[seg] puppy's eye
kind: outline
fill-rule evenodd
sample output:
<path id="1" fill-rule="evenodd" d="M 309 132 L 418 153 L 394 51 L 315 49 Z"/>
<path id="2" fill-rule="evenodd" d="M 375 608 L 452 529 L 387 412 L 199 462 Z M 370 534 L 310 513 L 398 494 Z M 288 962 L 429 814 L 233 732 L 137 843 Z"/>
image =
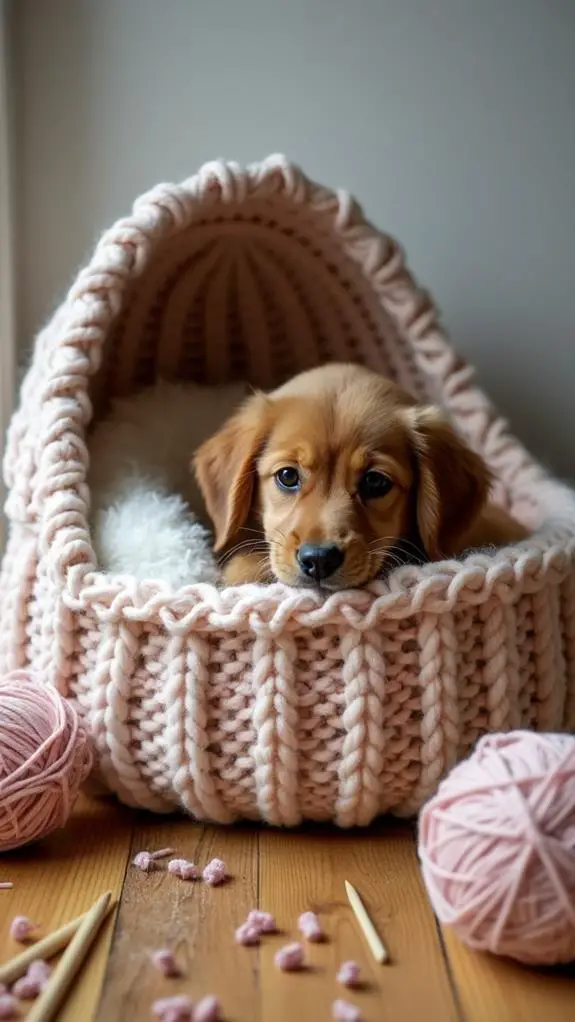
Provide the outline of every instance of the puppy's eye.
<path id="1" fill-rule="evenodd" d="M 299 489 L 301 482 L 298 470 L 293 467 L 287 466 L 278 470 L 275 474 L 275 481 L 279 488 L 283 490 L 295 491 Z"/>
<path id="2" fill-rule="evenodd" d="M 365 472 L 359 481 L 358 490 L 358 494 L 362 500 L 367 500 L 380 498 L 386 495 L 390 491 L 393 486 L 392 480 L 382 472 L 372 469 Z"/>

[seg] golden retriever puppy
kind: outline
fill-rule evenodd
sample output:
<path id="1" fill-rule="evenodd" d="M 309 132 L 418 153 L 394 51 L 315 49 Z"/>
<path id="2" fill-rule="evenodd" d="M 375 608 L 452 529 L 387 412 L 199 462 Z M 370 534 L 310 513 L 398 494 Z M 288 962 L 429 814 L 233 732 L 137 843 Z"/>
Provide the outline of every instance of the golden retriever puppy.
<path id="1" fill-rule="evenodd" d="M 421 405 L 388 379 L 357 365 L 332 364 L 302 373 L 270 394 L 254 393 L 221 430 L 201 446 L 194 456 L 194 467 L 215 531 L 215 550 L 223 553 L 223 574 L 226 585 L 277 580 L 293 586 L 312 586 L 331 591 L 365 585 L 399 562 L 405 549 L 420 559 L 434 560 L 460 554 L 469 548 L 504 544 L 524 538 L 526 530 L 502 511 L 487 503 L 491 479 L 486 465 L 455 432 L 444 415 L 437 407 Z"/>

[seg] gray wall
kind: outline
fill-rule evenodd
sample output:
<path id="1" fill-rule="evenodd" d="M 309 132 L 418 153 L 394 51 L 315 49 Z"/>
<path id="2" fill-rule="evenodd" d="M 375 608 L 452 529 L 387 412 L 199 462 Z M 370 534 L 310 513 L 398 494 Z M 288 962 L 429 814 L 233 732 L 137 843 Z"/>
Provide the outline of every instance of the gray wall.
<path id="1" fill-rule="evenodd" d="M 301 163 L 307 172 L 326 183 L 346 186 L 358 195 L 372 220 L 401 238 L 416 276 L 433 290 L 455 342 L 478 366 L 484 383 L 529 446 L 559 472 L 575 477 L 573 390 L 575 383 L 575 1 L 561 0 L 15 0 L 13 22 L 18 124 L 19 332 L 24 347 L 102 228 L 128 210 L 135 195 L 158 181 L 184 178 L 206 159 L 223 156 L 249 162 L 278 149 Z"/>

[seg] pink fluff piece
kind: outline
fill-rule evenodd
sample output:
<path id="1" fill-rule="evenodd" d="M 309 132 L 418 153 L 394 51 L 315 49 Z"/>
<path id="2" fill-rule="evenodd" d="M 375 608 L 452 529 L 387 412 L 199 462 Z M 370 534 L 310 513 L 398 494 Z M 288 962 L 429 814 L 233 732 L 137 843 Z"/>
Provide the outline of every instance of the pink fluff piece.
<path id="1" fill-rule="evenodd" d="M 17 980 L 12 987 L 12 994 L 19 999 L 33 999 L 37 997 L 41 990 L 41 986 L 38 980 L 27 974 Z"/>
<path id="2" fill-rule="evenodd" d="M 344 986 L 352 988 L 358 986 L 360 981 L 360 966 L 354 961 L 345 961 L 341 964 L 336 977 L 337 981 Z"/>
<path id="3" fill-rule="evenodd" d="M 27 976 L 31 978 L 38 983 L 40 990 L 44 987 L 50 978 L 52 971 L 51 965 L 43 959 L 36 959 L 29 965 L 27 972 Z"/>
<path id="4" fill-rule="evenodd" d="M 203 880 L 213 886 L 221 885 L 226 879 L 227 875 L 226 867 L 223 861 L 218 858 L 213 858 L 205 867 L 202 874 Z"/>
<path id="5" fill-rule="evenodd" d="M 0 890 L 9 890 L 13 888 L 13 883 L 10 881 L 3 881 L 1 882 L 0 883 Z"/>
<path id="6" fill-rule="evenodd" d="M 424 880 L 436 915 L 467 945 L 534 965 L 551 965 L 575 960 L 575 736 L 517 731 L 485 736 L 479 741 L 472 755 L 453 769 L 421 812 L 419 826 L 419 852 Z"/>
<path id="7" fill-rule="evenodd" d="M 15 940 L 19 942 L 27 941 L 32 935 L 34 931 L 38 928 L 37 924 L 33 923 L 27 916 L 16 916 L 12 921 L 10 928 L 10 936 Z"/>
<path id="8" fill-rule="evenodd" d="M 166 977 L 171 978 L 176 977 L 181 975 L 181 971 L 177 963 L 173 952 L 167 948 L 161 948 L 152 952 L 150 956 L 152 964 Z"/>
<path id="9" fill-rule="evenodd" d="M 235 930 L 235 939 L 237 943 L 246 946 L 255 946 L 260 944 L 261 935 L 261 931 L 258 927 L 253 925 L 246 921 Z"/>
<path id="10" fill-rule="evenodd" d="M 221 1018 L 221 1008 L 219 1000 L 214 995 L 208 995 L 201 999 L 194 1007 L 192 1015 L 193 1022 L 220 1022 Z"/>
<path id="11" fill-rule="evenodd" d="M 18 999 L 10 994 L 0 995 L 0 1020 L 9 1020 L 17 1018 L 20 1016 L 19 1005 Z"/>
<path id="12" fill-rule="evenodd" d="M 199 871 L 197 866 L 191 861 L 181 858 L 173 858 L 168 863 L 168 872 L 186 881 L 195 880 L 199 878 Z"/>
<path id="13" fill-rule="evenodd" d="M 151 872 L 157 868 L 155 860 L 152 854 L 147 851 L 141 851 L 137 853 L 132 861 L 132 865 L 144 872 Z"/>
<path id="14" fill-rule="evenodd" d="M 277 926 L 274 918 L 270 913 L 259 910 L 251 910 L 248 915 L 246 921 L 247 925 L 253 927 L 261 934 L 269 934 L 277 932 Z"/>
<path id="15" fill-rule="evenodd" d="M 80 788 L 90 772 L 93 756 L 88 732 L 72 706 L 53 686 L 36 683 L 26 671 L 15 671 L 0 683 L 2 753 L 0 757 L 0 852 L 4 852 L 45 836 L 65 824 L 73 807 Z"/>
<path id="16" fill-rule="evenodd" d="M 302 935 L 310 942 L 321 942 L 324 938 L 324 934 L 319 919 L 315 913 L 308 911 L 300 915 L 298 921 L 298 928 Z"/>
<path id="17" fill-rule="evenodd" d="M 332 1006 L 332 1018 L 338 1022 L 361 1022 L 361 1012 L 359 1008 L 353 1004 L 342 999 L 337 999 Z"/>
<path id="18" fill-rule="evenodd" d="M 160 999 L 155 1001 L 152 1006 L 152 1011 L 164 1022 L 192 1022 L 193 1014 L 193 1001 L 186 995 L 177 995 Z"/>
<path id="19" fill-rule="evenodd" d="M 283 971 L 298 971 L 303 969 L 305 960 L 304 947 L 299 943 L 292 943 L 283 947 L 276 952 L 274 960 L 276 965 Z"/>
<path id="20" fill-rule="evenodd" d="M 52 970 L 51 966 L 45 961 L 41 959 L 37 959 L 32 962 L 28 968 L 27 973 L 16 981 L 12 988 L 12 994 L 20 999 L 32 999 L 37 997 L 44 988 L 50 977 Z"/>

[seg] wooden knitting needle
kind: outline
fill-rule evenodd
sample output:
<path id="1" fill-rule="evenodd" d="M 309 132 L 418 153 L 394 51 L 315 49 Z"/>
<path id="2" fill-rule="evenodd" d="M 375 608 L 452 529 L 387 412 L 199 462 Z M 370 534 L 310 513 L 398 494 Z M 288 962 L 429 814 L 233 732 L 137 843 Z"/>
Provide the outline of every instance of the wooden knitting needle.
<path id="1" fill-rule="evenodd" d="M 0 967 L 0 982 L 8 985 L 25 974 L 32 961 L 40 958 L 45 959 L 51 957 L 68 945 L 80 926 L 84 917 L 83 915 L 76 918 L 57 930 L 29 946 L 21 953 L 17 955 Z"/>
<path id="2" fill-rule="evenodd" d="M 348 899 L 355 916 L 376 962 L 383 964 L 387 963 L 389 958 L 387 949 L 376 930 L 356 889 L 346 880 L 344 882 Z"/>
<path id="3" fill-rule="evenodd" d="M 111 892 L 107 891 L 84 916 L 79 927 L 39 997 L 28 1014 L 28 1022 L 50 1022 L 59 1008 L 94 941 L 100 926 L 109 909 L 111 896 Z"/>

